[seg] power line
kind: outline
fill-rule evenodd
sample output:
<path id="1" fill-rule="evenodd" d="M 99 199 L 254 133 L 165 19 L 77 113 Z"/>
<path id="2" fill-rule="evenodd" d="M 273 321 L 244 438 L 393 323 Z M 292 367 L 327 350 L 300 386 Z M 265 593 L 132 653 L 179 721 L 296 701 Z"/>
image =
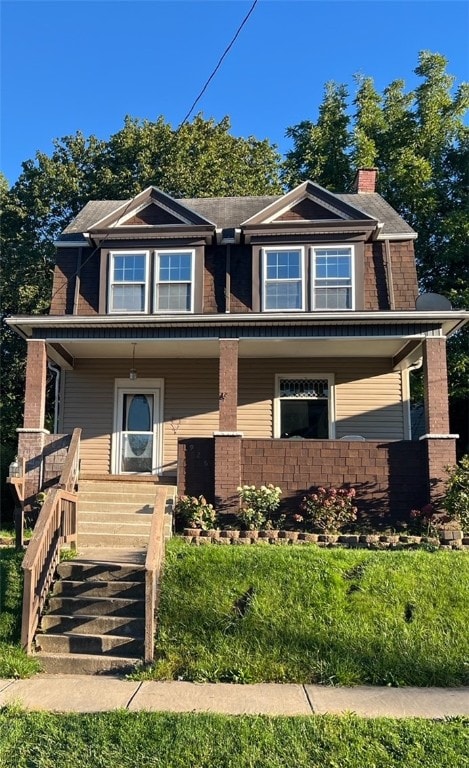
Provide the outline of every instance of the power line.
<path id="1" fill-rule="evenodd" d="M 196 105 L 203 95 L 211 81 L 214 77 L 219 69 L 224 59 L 234 44 L 236 40 L 255 8 L 259 0 L 254 0 L 254 1 L 250 9 L 239 26 L 234 36 L 229 44 L 225 49 L 213 71 L 212 72 L 184 118 L 179 126 L 178 130 L 186 123 Z"/>

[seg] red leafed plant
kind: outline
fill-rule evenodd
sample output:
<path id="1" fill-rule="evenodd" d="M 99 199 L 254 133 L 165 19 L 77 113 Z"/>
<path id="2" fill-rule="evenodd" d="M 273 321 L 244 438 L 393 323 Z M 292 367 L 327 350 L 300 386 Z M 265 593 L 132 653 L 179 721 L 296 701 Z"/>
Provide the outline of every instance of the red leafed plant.
<path id="1" fill-rule="evenodd" d="M 300 506 L 304 524 L 306 528 L 330 532 L 337 532 L 346 525 L 355 521 L 357 516 L 357 508 L 354 504 L 356 493 L 354 488 L 345 488 L 337 489 L 333 487 L 327 489 L 320 487 L 305 496 Z"/>

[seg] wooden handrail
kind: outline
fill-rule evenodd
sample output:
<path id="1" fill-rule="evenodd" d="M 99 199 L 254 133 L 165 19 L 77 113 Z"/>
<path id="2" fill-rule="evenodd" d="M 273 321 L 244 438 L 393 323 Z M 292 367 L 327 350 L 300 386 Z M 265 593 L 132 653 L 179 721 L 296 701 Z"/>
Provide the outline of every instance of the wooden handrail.
<path id="1" fill-rule="evenodd" d="M 73 433 L 64 467 L 57 487 L 50 489 L 39 514 L 31 539 L 22 564 L 24 576 L 21 646 L 30 654 L 34 636 L 46 598 L 60 558 L 60 549 L 64 543 L 69 543 L 76 548 L 77 542 L 77 495 L 74 491 L 78 478 L 80 429 L 76 429 Z"/>
<path id="2" fill-rule="evenodd" d="M 149 543 L 145 563 L 145 663 L 150 664 L 154 658 L 154 643 L 156 627 L 156 613 L 159 597 L 159 583 L 165 550 L 164 543 L 164 521 L 166 501 L 166 489 L 159 486 L 156 490 L 154 506 L 151 523 Z"/>

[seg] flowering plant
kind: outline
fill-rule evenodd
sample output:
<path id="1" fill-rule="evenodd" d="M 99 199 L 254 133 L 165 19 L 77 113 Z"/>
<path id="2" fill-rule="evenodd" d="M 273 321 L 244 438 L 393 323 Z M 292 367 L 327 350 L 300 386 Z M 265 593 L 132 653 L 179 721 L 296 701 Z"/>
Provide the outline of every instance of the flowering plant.
<path id="1" fill-rule="evenodd" d="M 469 531 L 469 455 L 464 455 L 460 461 L 459 465 L 447 467 L 447 471 L 449 476 L 446 486 L 446 493 L 443 500 L 443 506 L 451 520 L 455 520 L 459 522 L 463 531 Z"/>
<path id="2" fill-rule="evenodd" d="M 417 530 L 418 533 L 429 536 L 436 535 L 438 532 L 438 522 L 440 522 L 436 513 L 432 505 L 428 504 L 420 509 L 412 509 L 410 515 L 413 525 Z"/>
<path id="3" fill-rule="evenodd" d="M 353 504 L 356 493 L 354 488 L 348 489 L 344 488 L 340 489 L 332 488 L 326 489 L 321 487 L 315 492 L 310 492 L 303 500 L 300 506 L 302 514 L 293 516 L 299 522 L 304 522 L 306 527 L 332 532 L 339 530 L 347 524 L 355 521 L 357 516 L 357 507 Z"/>
<path id="4" fill-rule="evenodd" d="M 185 496 L 179 496 L 175 505 L 175 511 L 176 515 L 180 515 L 189 527 L 198 528 L 205 530 L 211 529 L 215 526 L 217 519 L 217 514 L 212 504 L 208 503 L 203 494 L 198 497 Z"/>
<path id="5" fill-rule="evenodd" d="M 258 488 L 254 485 L 244 485 L 237 488 L 241 504 L 239 512 L 239 518 L 242 524 L 249 530 L 257 530 L 270 522 L 270 515 L 278 509 L 282 492 L 280 488 L 270 484 Z"/>

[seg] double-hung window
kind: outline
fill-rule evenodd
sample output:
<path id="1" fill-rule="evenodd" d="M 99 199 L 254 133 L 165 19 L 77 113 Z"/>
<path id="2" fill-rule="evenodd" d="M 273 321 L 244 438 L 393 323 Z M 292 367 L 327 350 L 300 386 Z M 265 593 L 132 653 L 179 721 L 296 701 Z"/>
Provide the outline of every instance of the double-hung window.
<path id="1" fill-rule="evenodd" d="M 193 312 L 194 278 L 194 254 L 192 250 L 175 250 L 173 251 L 157 251 L 155 255 L 155 290 L 154 307 L 156 312 Z"/>
<path id="2" fill-rule="evenodd" d="M 264 311 L 304 310 L 305 306 L 304 275 L 304 248 L 278 247 L 263 249 L 263 307 Z"/>
<path id="3" fill-rule="evenodd" d="M 345 310 L 354 308 L 353 289 L 353 248 L 349 247 L 329 247 L 313 248 L 313 291 L 312 304 L 314 310 Z"/>
<path id="4" fill-rule="evenodd" d="M 129 312 L 133 313 L 148 312 L 148 251 L 136 251 L 134 252 L 110 252 L 110 282 L 109 311 L 115 313 Z"/>

